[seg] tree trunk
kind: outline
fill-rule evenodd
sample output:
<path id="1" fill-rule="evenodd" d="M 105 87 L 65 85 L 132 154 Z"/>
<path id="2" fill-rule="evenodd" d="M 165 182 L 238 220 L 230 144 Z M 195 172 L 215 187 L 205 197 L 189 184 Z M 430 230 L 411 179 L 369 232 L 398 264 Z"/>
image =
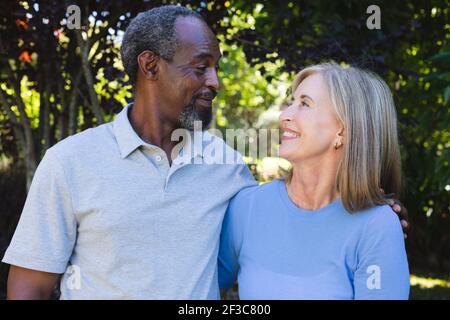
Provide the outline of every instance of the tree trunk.
<path id="1" fill-rule="evenodd" d="M 89 45 L 88 41 L 84 41 L 82 35 L 82 30 L 75 30 L 77 41 L 80 48 L 80 53 L 82 64 L 82 69 L 83 73 L 86 83 L 90 99 L 90 104 L 89 106 L 92 112 L 95 116 L 97 118 L 97 122 L 100 124 L 104 123 L 104 115 L 100 107 L 98 97 L 94 87 L 94 78 L 91 71 L 91 67 L 89 61 Z"/>
<path id="2" fill-rule="evenodd" d="M 24 142 L 23 148 L 23 152 L 26 169 L 27 186 L 27 190 L 29 189 L 35 171 L 37 167 L 38 162 L 36 156 L 34 139 L 30 122 L 27 115 L 25 111 L 25 105 L 21 97 L 20 83 L 21 79 L 18 79 L 14 73 L 10 65 L 6 63 L 6 69 L 8 76 L 11 80 L 14 91 L 14 96 L 17 107 L 19 111 L 20 124 L 23 130 Z M 6 109 L 10 108 L 10 104 L 6 104 Z"/>
<path id="3" fill-rule="evenodd" d="M 77 129 L 78 111 L 77 103 L 78 101 L 78 86 L 80 82 L 81 78 L 81 72 L 78 72 L 76 76 L 74 81 L 72 81 L 72 86 L 73 84 L 70 97 L 71 96 L 68 109 L 69 114 L 68 119 L 69 117 L 68 124 L 68 134 L 69 136 L 75 134 Z"/>

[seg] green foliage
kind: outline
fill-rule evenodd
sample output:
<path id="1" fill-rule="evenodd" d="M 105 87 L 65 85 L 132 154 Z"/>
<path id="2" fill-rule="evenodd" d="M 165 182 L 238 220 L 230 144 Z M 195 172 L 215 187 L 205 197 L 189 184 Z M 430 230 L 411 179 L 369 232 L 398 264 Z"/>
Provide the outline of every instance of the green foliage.
<path id="1" fill-rule="evenodd" d="M 411 275 L 410 280 L 411 287 L 410 292 L 410 300 L 450 300 L 450 279 L 449 275 L 441 274 L 417 273 L 419 274 Z"/>
<path id="2" fill-rule="evenodd" d="M 246 128 L 254 126 L 262 112 L 271 107 L 278 107 L 285 97 L 290 73 L 280 71 L 284 62 L 280 59 L 254 64 L 248 62 L 241 44 L 237 42 L 230 42 L 240 30 L 254 27 L 256 19 L 260 14 L 261 6 L 256 6 L 252 13 L 243 13 L 233 7 L 229 9 L 231 17 L 224 19 L 221 24 L 227 32 L 218 35 L 223 56 L 220 62 L 220 69 L 219 76 L 221 80 L 222 89 L 219 93 L 216 103 L 216 124 L 219 129 L 230 128 Z"/>
<path id="3" fill-rule="evenodd" d="M 377 71 L 386 81 L 392 90 L 398 111 L 404 175 L 404 189 L 401 200 L 409 210 L 412 228 L 407 241 L 408 251 L 412 269 L 419 267 L 437 269 L 447 273 L 450 269 L 450 29 L 450 4 L 448 0 L 422 0 L 401 2 L 377 1 L 382 11 L 382 30 L 368 30 L 365 25 L 367 15 L 365 10 L 371 1 L 262 1 L 180 1 L 203 14 L 218 36 L 223 54 L 220 64 L 221 90 L 215 102 L 215 125 L 218 129 L 255 127 L 266 110 L 275 109 L 282 104 L 294 74 L 307 65 L 332 59 Z M 71 133 L 67 128 L 70 99 L 75 94 L 77 98 L 75 132 L 109 120 L 132 96 L 119 60 L 117 41 L 130 20 L 136 13 L 167 1 L 81 1 L 84 13 L 89 17 L 88 28 L 83 33 L 88 50 L 89 67 L 92 73 L 93 88 L 88 86 L 83 75 L 78 85 L 76 80 L 81 68 L 81 49 L 74 32 L 59 24 L 64 15 L 65 3 L 35 1 L 0 1 L 0 93 L 4 94 L 6 104 L 0 101 L 0 153 L 17 163 L 23 165 L 30 156 L 20 142 L 27 140 L 21 127 L 24 123 L 18 102 L 23 101 L 25 118 L 29 123 L 37 163 L 45 149 Z M 93 110 L 94 103 L 88 94 L 93 89 L 101 110 L 99 119 Z M 252 167 L 253 172 L 263 180 L 268 179 L 259 170 L 263 159 L 258 159 Z M 45 112 L 45 102 L 49 102 L 48 117 Z M 34 9 L 34 3 L 41 5 L 38 13 Z M 32 13 L 34 18 L 26 19 L 26 13 Z M 413 293 L 420 295 L 419 289 L 413 287 Z M 44 129 L 47 125 L 50 133 L 46 136 Z M 14 185 L 24 181 L 14 179 Z M 43 23 L 43 18 L 48 18 L 49 23 Z"/>

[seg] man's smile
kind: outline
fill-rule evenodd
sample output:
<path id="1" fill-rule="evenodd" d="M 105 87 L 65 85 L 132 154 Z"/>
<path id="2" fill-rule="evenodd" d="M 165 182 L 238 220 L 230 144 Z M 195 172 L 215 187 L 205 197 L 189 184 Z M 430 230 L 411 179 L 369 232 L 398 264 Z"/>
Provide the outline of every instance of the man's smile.
<path id="1" fill-rule="evenodd" d="M 212 107 L 212 99 L 204 98 L 200 98 L 200 97 L 196 99 L 196 102 L 202 106 L 208 107 Z"/>

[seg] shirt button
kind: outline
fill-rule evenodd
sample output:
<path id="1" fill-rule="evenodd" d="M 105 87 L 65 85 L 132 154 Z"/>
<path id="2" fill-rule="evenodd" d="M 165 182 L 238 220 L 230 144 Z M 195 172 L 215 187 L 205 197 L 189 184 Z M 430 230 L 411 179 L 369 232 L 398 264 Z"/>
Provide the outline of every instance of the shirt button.
<path id="1" fill-rule="evenodd" d="M 156 158 L 156 161 L 160 162 L 162 159 L 163 158 L 159 155 L 158 155 L 154 158 Z"/>

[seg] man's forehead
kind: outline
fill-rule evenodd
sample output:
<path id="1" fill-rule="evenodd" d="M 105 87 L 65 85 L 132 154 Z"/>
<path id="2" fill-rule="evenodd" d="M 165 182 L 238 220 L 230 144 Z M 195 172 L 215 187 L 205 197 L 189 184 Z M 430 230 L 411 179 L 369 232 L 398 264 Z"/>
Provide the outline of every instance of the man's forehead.
<path id="1" fill-rule="evenodd" d="M 195 58 L 210 58 L 219 59 L 221 55 L 217 38 L 208 26 L 202 21 L 196 18 L 188 17 L 179 17 L 176 22 L 176 28 L 177 36 L 181 46 L 184 50 L 188 50 Z"/>

